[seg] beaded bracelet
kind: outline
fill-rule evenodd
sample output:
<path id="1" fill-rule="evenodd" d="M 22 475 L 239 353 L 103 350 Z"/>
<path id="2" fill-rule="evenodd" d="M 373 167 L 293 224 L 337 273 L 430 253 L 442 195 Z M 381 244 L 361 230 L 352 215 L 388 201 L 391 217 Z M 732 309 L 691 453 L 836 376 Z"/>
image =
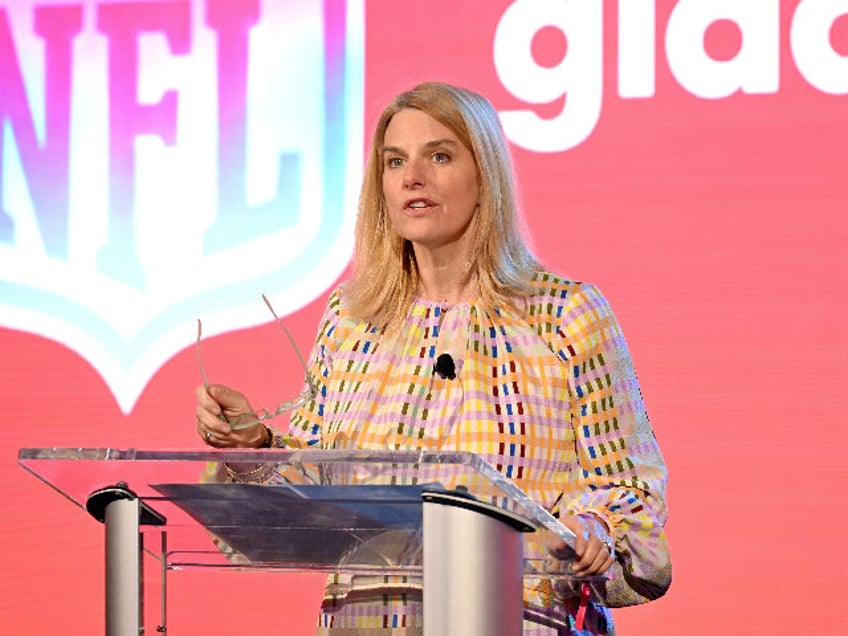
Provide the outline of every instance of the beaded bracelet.
<path id="1" fill-rule="evenodd" d="M 275 437 L 274 433 L 271 428 L 263 425 L 265 433 L 265 437 L 260 447 L 258 448 L 270 448 L 274 447 L 274 443 Z"/>

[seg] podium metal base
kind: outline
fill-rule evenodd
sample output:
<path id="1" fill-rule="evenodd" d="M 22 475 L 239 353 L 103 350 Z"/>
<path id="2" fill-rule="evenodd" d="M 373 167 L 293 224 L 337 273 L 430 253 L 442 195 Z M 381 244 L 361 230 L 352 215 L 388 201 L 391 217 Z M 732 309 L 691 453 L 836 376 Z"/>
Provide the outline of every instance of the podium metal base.
<path id="1" fill-rule="evenodd" d="M 432 492 L 423 494 L 423 636 L 521 636 L 523 620 L 523 532 L 531 532 L 535 529 L 519 517 L 507 511 L 457 493 L 447 492 Z"/>

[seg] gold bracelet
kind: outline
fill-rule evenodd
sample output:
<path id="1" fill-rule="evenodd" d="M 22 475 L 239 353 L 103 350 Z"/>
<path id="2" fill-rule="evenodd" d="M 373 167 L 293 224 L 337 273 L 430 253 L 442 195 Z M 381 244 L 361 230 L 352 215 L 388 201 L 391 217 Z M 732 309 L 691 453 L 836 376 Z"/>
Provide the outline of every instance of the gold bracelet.
<path id="1" fill-rule="evenodd" d="M 225 462 L 224 465 L 225 469 L 232 480 L 238 483 L 261 483 L 267 480 L 273 470 L 272 465 L 263 463 L 258 465 L 249 471 L 240 471 L 233 468 L 230 464 Z"/>

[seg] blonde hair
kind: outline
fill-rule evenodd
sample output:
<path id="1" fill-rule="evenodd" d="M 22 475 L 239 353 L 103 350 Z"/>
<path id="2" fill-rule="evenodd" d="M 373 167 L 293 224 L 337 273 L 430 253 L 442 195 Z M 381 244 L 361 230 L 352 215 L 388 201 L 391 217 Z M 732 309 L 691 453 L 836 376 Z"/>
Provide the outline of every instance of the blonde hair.
<path id="1" fill-rule="evenodd" d="M 412 245 L 392 230 L 387 214 L 382 187 L 384 165 L 382 151 L 386 130 L 393 116 L 403 109 L 417 109 L 429 115 L 452 131 L 474 156 L 480 182 L 480 199 L 471 252 L 474 258 L 467 266 L 469 274 L 477 278 L 483 302 L 487 309 L 507 309 L 531 293 L 531 282 L 540 265 L 526 245 L 517 206 L 511 159 L 496 111 L 485 98 L 469 90 L 441 83 L 429 82 L 420 85 L 395 97 L 382 114 L 376 126 L 365 168 L 355 233 L 354 277 L 345 287 L 346 303 L 353 315 L 380 327 L 398 326 L 407 313 L 417 289 L 418 273 Z"/>

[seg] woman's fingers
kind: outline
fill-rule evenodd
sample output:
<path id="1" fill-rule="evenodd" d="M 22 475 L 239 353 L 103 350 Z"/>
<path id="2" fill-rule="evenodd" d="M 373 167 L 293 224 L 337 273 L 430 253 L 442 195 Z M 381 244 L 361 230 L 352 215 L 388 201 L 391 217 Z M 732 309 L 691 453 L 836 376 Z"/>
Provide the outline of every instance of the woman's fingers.
<path id="1" fill-rule="evenodd" d="M 597 537 L 593 535 L 585 542 L 586 546 L 583 553 L 578 558 L 572 566 L 573 571 L 577 574 L 584 575 L 590 575 L 602 573 L 611 567 L 613 560 L 607 546 Z"/>
<path id="2" fill-rule="evenodd" d="M 205 444 L 214 448 L 255 446 L 257 442 L 261 443 L 265 429 L 253 427 L 237 431 L 232 429 L 231 422 L 241 416 L 255 417 L 247 399 L 243 394 L 223 385 L 214 384 L 207 386 L 201 386 L 196 389 L 197 403 L 195 411 L 198 435 Z"/>
<path id="3" fill-rule="evenodd" d="M 603 573 L 611 567 L 614 562 L 614 556 L 605 539 L 608 539 L 606 532 L 600 529 L 601 524 L 593 519 L 586 519 L 573 515 L 565 515 L 559 518 L 560 523 L 572 531 L 575 537 L 573 554 L 575 558 L 571 565 L 572 571 L 578 575 L 591 575 Z M 567 558 L 563 545 L 549 546 L 550 553 L 557 558 Z M 603 531 L 603 537 L 598 535 Z"/>

